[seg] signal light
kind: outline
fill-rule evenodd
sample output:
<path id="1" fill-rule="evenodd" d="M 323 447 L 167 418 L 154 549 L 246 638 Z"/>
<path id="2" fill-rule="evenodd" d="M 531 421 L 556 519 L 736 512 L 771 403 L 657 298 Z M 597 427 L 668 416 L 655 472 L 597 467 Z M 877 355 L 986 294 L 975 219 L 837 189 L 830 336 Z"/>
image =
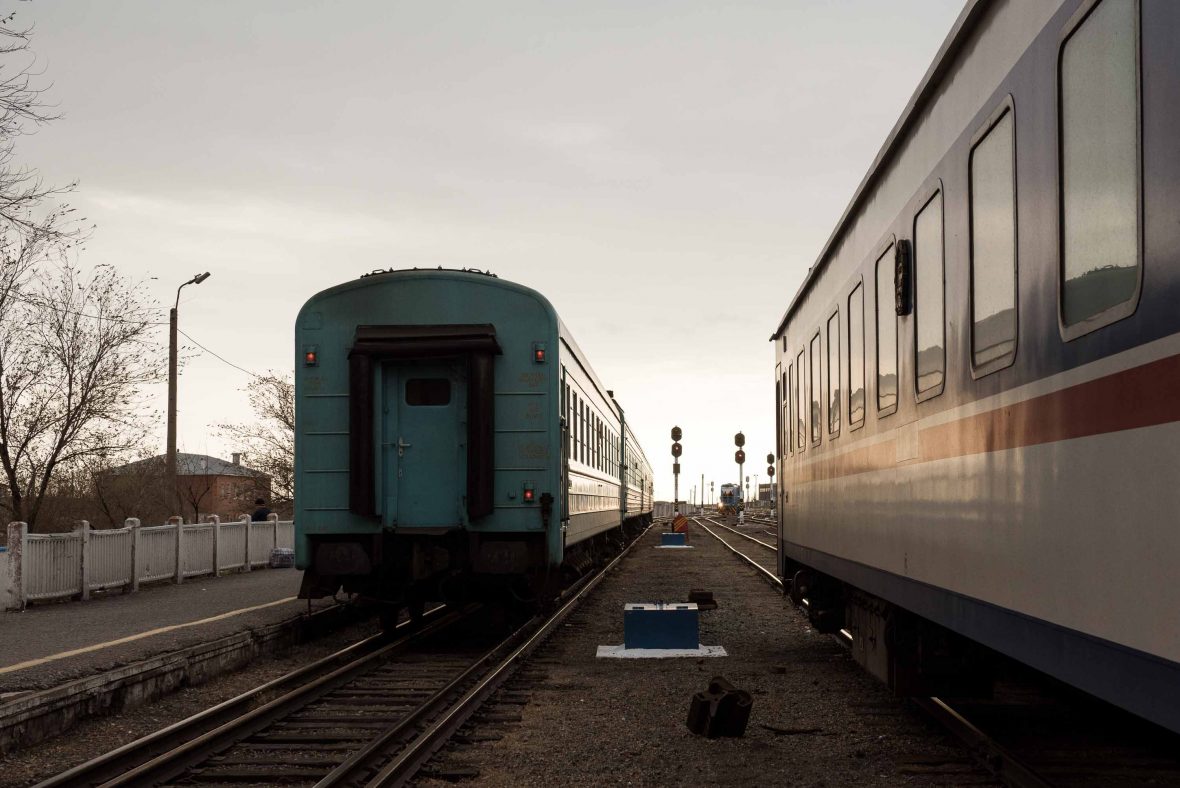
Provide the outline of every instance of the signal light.
<path id="1" fill-rule="evenodd" d="M 535 363 L 545 363 L 546 357 L 546 351 L 545 344 L 537 342 L 533 346 L 533 358 Z"/>
<path id="2" fill-rule="evenodd" d="M 535 492 L 533 484 L 530 482 L 526 482 L 523 487 L 523 501 L 526 503 L 533 503 L 535 500 Z"/>
<path id="3" fill-rule="evenodd" d="M 318 360 L 317 347 L 313 346 L 305 347 L 304 358 L 305 366 L 312 367 L 318 365 Z"/>

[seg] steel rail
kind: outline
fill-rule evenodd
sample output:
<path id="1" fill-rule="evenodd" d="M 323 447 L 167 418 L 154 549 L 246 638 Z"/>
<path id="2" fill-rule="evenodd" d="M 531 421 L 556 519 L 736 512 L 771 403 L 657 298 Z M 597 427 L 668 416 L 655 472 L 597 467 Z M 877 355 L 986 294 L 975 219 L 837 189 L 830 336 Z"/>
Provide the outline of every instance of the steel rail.
<path id="1" fill-rule="evenodd" d="M 778 549 L 776 545 L 771 545 L 741 532 L 710 517 L 701 517 L 693 519 L 704 519 L 741 537 L 749 540 L 753 542 L 777 553 Z"/>
<path id="2" fill-rule="evenodd" d="M 245 707 L 265 695 L 298 683 L 335 665 L 351 659 L 386 640 L 387 634 L 378 634 L 363 639 L 333 653 L 156 731 L 119 747 L 36 784 L 35 788 L 60 788 L 64 786 L 91 785 L 100 784 L 162 753 L 174 748 L 176 740 L 193 738 L 240 715 Z M 398 629 L 407 626 L 409 622 L 404 622 Z"/>
<path id="3" fill-rule="evenodd" d="M 348 662 L 263 704 L 236 715 L 214 727 L 199 727 L 202 717 L 205 722 L 226 714 L 204 716 L 227 704 L 242 705 L 237 701 L 247 695 L 246 702 L 258 697 L 265 687 L 276 683 L 289 684 L 288 675 L 253 690 L 119 749 L 127 750 L 143 743 L 139 752 L 152 755 L 147 760 L 143 760 L 98 784 L 103 788 L 137 785 L 155 785 L 175 778 L 185 770 L 312 702 L 337 686 L 369 670 L 371 665 L 395 654 L 420 639 L 452 625 L 467 617 L 473 611 L 455 611 L 442 606 L 429 611 L 422 627 L 376 649 L 360 655 Z M 175 742 L 176 733 L 202 730 L 195 736 L 161 751 L 157 745 L 165 741 Z M 320 665 L 343 652 L 338 652 L 310 666 Z M 65 784 L 72 785 L 85 784 L 76 780 Z M 408 628 L 408 621 L 397 628 Z M 292 672 L 298 674 L 305 669 Z"/>
<path id="4" fill-rule="evenodd" d="M 738 557 L 760 572 L 772 585 L 780 589 L 784 587 L 783 581 L 756 561 L 733 547 L 721 537 L 701 522 L 701 518 L 694 518 L 693 521 L 707 532 Z"/>
<path id="5" fill-rule="evenodd" d="M 964 743 L 978 762 L 1000 780 L 1004 785 L 1016 788 L 1050 788 L 1050 784 L 1026 766 L 993 739 L 953 709 L 944 701 L 936 697 L 925 698 L 915 697 L 910 700 Z"/>
<path id="6" fill-rule="evenodd" d="M 470 717 L 488 696 L 502 684 L 512 668 L 529 656 L 630 551 L 650 529 L 650 525 L 607 565 L 585 582 L 559 609 L 540 624 L 527 624 L 509 638 L 528 637 L 525 641 L 502 660 L 438 720 L 382 768 L 365 785 L 369 788 L 404 785 Z M 407 723 L 399 723 L 398 727 L 382 735 L 380 743 L 374 742 L 369 746 L 363 760 L 371 760 L 378 755 L 380 749 L 392 742 Z M 337 776 L 330 775 L 317 784 L 316 788 L 342 784 L 349 777 L 342 772 Z M 524 630 L 537 627 L 530 635 Z"/>

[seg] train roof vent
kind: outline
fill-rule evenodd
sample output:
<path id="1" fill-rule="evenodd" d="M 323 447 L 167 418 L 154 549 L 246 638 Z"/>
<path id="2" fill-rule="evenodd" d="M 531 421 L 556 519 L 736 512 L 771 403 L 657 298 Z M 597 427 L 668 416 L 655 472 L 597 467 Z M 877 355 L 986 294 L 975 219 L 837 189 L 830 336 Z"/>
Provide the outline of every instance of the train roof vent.
<path id="1" fill-rule="evenodd" d="M 482 275 L 494 278 L 498 278 L 498 276 L 489 270 L 484 271 L 474 268 L 446 268 L 439 266 L 436 268 L 421 268 L 417 267 L 397 269 L 393 268 L 387 269 L 377 269 L 365 274 L 362 274 L 360 278 L 364 278 L 381 275 L 395 273 L 400 273 L 414 271 L 450 271 Z"/>

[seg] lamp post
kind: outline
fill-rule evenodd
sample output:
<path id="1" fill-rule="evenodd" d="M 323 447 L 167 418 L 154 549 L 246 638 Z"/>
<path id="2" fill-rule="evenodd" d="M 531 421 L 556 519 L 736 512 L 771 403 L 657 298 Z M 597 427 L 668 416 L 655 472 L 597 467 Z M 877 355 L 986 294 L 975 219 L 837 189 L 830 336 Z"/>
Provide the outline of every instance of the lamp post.
<path id="1" fill-rule="evenodd" d="M 168 495 L 173 505 L 177 505 L 176 477 L 177 473 L 176 463 L 177 404 L 178 329 L 178 310 L 180 293 L 184 286 L 191 284 L 199 284 L 209 278 L 210 272 L 205 272 L 196 275 L 178 287 L 174 306 L 170 311 L 170 335 L 169 358 L 166 465 L 165 469 Z"/>

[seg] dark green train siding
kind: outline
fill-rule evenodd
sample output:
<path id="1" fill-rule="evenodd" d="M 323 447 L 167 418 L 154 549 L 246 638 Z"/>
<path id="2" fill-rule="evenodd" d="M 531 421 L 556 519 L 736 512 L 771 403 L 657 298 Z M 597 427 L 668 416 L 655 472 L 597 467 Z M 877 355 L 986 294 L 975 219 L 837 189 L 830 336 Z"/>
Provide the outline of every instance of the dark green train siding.
<path id="1" fill-rule="evenodd" d="M 417 270 L 377 274 L 331 288 L 312 297 L 299 312 L 295 333 L 296 445 L 296 565 L 306 569 L 309 561 L 309 536 L 337 534 L 376 534 L 382 530 L 382 519 L 359 516 L 349 511 L 349 354 L 358 325 L 494 324 L 502 355 L 494 357 L 494 508 L 492 514 L 469 522 L 465 511 L 458 514 L 459 525 L 471 532 L 544 532 L 540 500 L 544 492 L 553 495 L 554 503 L 546 541 L 551 564 L 562 562 L 561 443 L 559 390 L 561 365 L 558 318 L 551 304 L 534 290 L 486 275 L 454 271 Z M 543 364 L 533 360 L 534 343 L 544 343 L 547 357 Z M 525 482 L 535 485 L 535 502 L 524 503 L 522 493 Z M 317 366 L 305 365 L 307 350 L 316 351 Z"/>

